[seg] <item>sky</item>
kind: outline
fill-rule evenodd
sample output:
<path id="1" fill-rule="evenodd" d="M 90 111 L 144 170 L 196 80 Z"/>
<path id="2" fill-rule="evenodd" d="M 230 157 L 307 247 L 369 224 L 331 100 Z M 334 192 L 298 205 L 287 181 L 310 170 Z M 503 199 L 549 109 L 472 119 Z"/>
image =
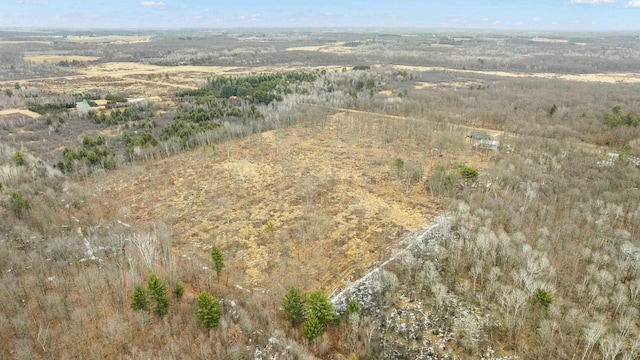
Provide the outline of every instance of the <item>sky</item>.
<path id="1" fill-rule="evenodd" d="M 97 0 L 0 0 L 0 28 L 15 27 L 62 28 L 134 28 L 161 29 L 186 28 L 299 28 L 303 27 L 350 28 L 392 28 L 530 30 L 606 31 L 629 30 L 640 30 L 640 0 L 370 0 L 281 0 L 275 1 L 261 0 Z"/>

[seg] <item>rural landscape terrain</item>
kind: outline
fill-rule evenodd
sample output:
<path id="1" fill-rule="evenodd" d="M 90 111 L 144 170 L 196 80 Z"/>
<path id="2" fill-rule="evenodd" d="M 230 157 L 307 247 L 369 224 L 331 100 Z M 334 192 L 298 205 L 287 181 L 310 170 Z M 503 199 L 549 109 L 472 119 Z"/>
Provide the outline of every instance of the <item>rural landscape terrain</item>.
<path id="1" fill-rule="evenodd" d="M 0 359 L 153 359 L 640 359 L 640 52 L 640 37 L 629 33 L 444 31 L 214 30 L 72 30 L 4 29 L 0 35 Z"/>

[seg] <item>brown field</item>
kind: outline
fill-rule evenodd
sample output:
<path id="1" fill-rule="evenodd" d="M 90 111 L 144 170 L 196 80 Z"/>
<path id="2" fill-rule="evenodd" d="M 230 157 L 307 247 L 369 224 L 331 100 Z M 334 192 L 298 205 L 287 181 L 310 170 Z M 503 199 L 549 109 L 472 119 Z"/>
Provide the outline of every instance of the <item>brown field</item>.
<path id="1" fill-rule="evenodd" d="M 85 43 L 118 44 L 131 44 L 148 42 L 152 40 L 152 36 L 127 36 L 119 35 L 97 36 L 74 36 L 70 35 L 65 39 L 70 42 L 81 43 Z"/>
<path id="2" fill-rule="evenodd" d="M 420 72 L 440 71 L 470 74 L 478 74 L 505 77 L 521 77 L 530 78 L 553 79 L 569 81 L 588 82 L 617 83 L 640 83 L 640 74 L 631 72 L 623 73 L 601 73 L 579 74 L 534 73 L 509 72 L 501 71 L 462 70 L 440 67 L 412 66 L 401 65 L 395 65 L 394 68 L 411 71 Z"/>
<path id="3" fill-rule="evenodd" d="M 437 83 L 429 82 L 414 82 L 414 88 L 419 90 L 427 88 L 457 88 L 455 89 L 463 88 L 467 88 L 473 85 L 479 85 L 480 83 L 472 81 L 467 81 L 463 82 L 441 82 Z"/>
<path id="4" fill-rule="evenodd" d="M 47 63 L 45 62 L 57 63 L 63 61 L 72 61 L 76 60 L 81 62 L 94 61 L 100 58 L 93 56 L 69 55 L 28 55 L 24 57 L 25 60 L 38 63 Z"/>
<path id="5" fill-rule="evenodd" d="M 434 135 L 457 140 L 447 142 L 462 147 L 461 156 L 442 158 L 438 152 L 422 148 L 419 141 L 408 144 L 386 135 L 402 121 L 408 126 L 418 126 L 421 132 L 433 126 L 400 118 L 376 116 L 366 113 L 343 112 L 329 118 L 324 125 L 300 126 L 256 135 L 219 145 L 214 154 L 210 147 L 197 149 L 161 160 L 88 179 L 103 192 L 96 198 L 119 215 L 123 221 L 143 226 L 156 222 L 168 223 L 179 246 L 176 250 L 180 255 L 206 258 L 208 246 L 215 242 L 227 256 L 232 280 L 246 286 L 261 287 L 287 274 L 291 283 L 304 283 L 306 288 L 322 287 L 328 290 L 339 288 L 344 281 L 356 277 L 387 256 L 395 242 L 408 232 L 423 228 L 442 210 L 439 202 L 428 194 L 422 177 L 412 186 L 398 179 L 391 164 L 396 157 L 404 158 L 408 168 L 429 173 L 430 169 L 444 161 L 451 164 L 468 163 L 476 166 L 486 164 L 486 157 L 473 151 L 464 141 L 465 130 L 430 130 Z M 273 233 L 266 230 L 269 222 L 275 227 Z"/>
<path id="6" fill-rule="evenodd" d="M 173 97 L 177 91 L 195 89 L 209 78 L 215 76 L 229 76 L 256 73 L 296 71 L 310 71 L 323 69 L 329 71 L 336 71 L 343 68 L 339 66 L 320 66 L 316 67 L 300 66 L 274 66 L 252 67 L 216 66 L 183 66 L 167 67 L 128 62 L 115 62 L 92 65 L 79 69 L 77 75 L 55 76 L 22 80 L 21 84 L 31 88 L 58 94 L 65 94 L 88 91 L 99 89 L 106 92 L 119 93 L 127 93 L 131 97 L 157 97 L 163 100 Z M 16 81 L 5 81 L 0 83 L 0 87 L 12 87 Z M 148 75 L 162 75 L 160 79 L 148 80 Z"/>
<path id="7" fill-rule="evenodd" d="M 343 54 L 353 53 L 353 48 L 344 46 L 345 42 L 337 42 L 332 44 L 315 46 L 311 46 L 291 47 L 286 49 L 286 51 L 308 51 L 315 52 L 315 51 L 328 53 Z"/>
<path id="8" fill-rule="evenodd" d="M 39 44 L 50 45 L 54 42 L 52 41 L 48 41 L 36 40 L 30 41 L 32 40 L 0 40 L 0 44 Z"/>
<path id="9" fill-rule="evenodd" d="M 206 79 L 213 76 L 226 76 L 268 72 L 307 71 L 322 69 L 329 71 L 340 71 L 343 66 L 274 66 L 252 67 L 220 66 L 182 66 L 168 67 L 128 62 L 112 62 L 92 65 L 79 69 L 77 75 L 56 76 L 21 80 L 22 85 L 53 93 L 64 94 L 100 89 L 104 91 L 116 93 L 126 93 L 131 97 L 156 97 L 165 102 L 180 90 L 194 89 L 203 84 Z M 586 82 L 621 83 L 640 83 L 640 75 L 633 73 L 605 73 L 583 74 L 523 73 L 511 72 L 463 70 L 435 67 L 393 65 L 389 68 L 419 72 L 439 71 L 507 77 L 524 77 Z M 29 58 L 33 61 L 53 61 L 80 59 L 93 61 L 94 57 L 71 56 L 35 55 Z M 454 82 L 443 84 L 434 84 L 421 82 L 413 85 L 417 89 L 438 86 L 455 87 L 464 87 L 469 84 Z M 12 87 L 15 81 L 0 82 L 0 87 Z M 149 75 L 162 75 L 158 78 L 148 79 Z M 380 68 L 381 64 L 373 67 Z"/>
<path id="10" fill-rule="evenodd" d="M 0 116 L 15 114 L 18 114 L 25 115 L 32 118 L 37 118 L 41 116 L 40 114 L 24 109 L 2 109 L 4 110 L 0 110 Z"/>

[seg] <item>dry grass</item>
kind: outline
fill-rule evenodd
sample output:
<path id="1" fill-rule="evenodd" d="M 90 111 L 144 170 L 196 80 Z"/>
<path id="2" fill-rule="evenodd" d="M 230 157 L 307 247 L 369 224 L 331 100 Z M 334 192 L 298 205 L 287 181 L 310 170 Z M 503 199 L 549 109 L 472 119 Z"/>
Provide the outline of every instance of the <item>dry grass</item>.
<path id="1" fill-rule="evenodd" d="M 24 115 L 33 118 L 37 118 L 41 116 L 40 114 L 24 109 L 2 109 L 4 110 L 0 110 L 0 116 L 16 114 Z"/>
<path id="2" fill-rule="evenodd" d="M 602 73 L 580 74 L 567 74 L 545 73 L 525 73 L 515 72 L 493 71 L 467 70 L 462 70 L 439 67 L 395 65 L 394 68 L 404 70 L 418 72 L 442 71 L 466 74 L 477 74 L 504 77 L 521 77 L 530 78 L 553 79 L 570 81 L 589 82 L 614 83 L 640 83 L 640 76 L 635 73 Z"/>
<path id="3" fill-rule="evenodd" d="M 312 46 L 308 46 L 294 47 L 286 48 L 286 51 L 306 51 L 315 52 L 315 51 L 327 53 L 344 54 L 352 53 L 354 48 L 344 46 L 345 42 L 336 42 L 336 43 L 325 45 Z"/>
<path id="4" fill-rule="evenodd" d="M 153 38 L 150 36 L 137 36 L 115 35 L 109 35 L 107 36 L 69 36 L 65 39 L 69 42 L 82 43 L 91 43 L 95 44 L 99 43 L 106 44 L 132 44 L 150 42 Z"/>
<path id="5" fill-rule="evenodd" d="M 399 127 L 396 119 L 353 113 L 340 113 L 327 120 L 324 126 L 300 126 L 253 136 L 218 146 L 214 154 L 211 148 L 197 149 L 140 167 L 126 168 L 89 181 L 104 191 L 97 198 L 122 216 L 122 220 L 142 226 L 159 220 L 170 225 L 174 236 L 180 245 L 176 250 L 179 255 L 207 258 L 209 247 L 214 241 L 225 253 L 232 281 L 250 287 L 265 287 L 275 282 L 285 286 L 293 284 L 309 289 L 320 287 L 330 290 L 340 287 L 342 281 L 357 276 L 388 255 L 389 248 L 405 233 L 419 229 L 441 212 L 440 204 L 426 192 L 424 180 L 407 188 L 405 180 L 398 180 L 391 164 L 398 157 L 426 174 L 436 165 L 443 162 L 481 164 L 487 160 L 464 145 L 464 131 L 430 129 L 437 135 L 458 137 L 463 145 L 458 157 L 441 158 L 422 143 L 402 141 L 389 133 Z M 420 130 L 425 131 L 432 125 L 420 124 Z M 268 231 L 268 222 L 273 223 L 273 232 Z"/>
<path id="6" fill-rule="evenodd" d="M 99 59 L 98 57 L 92 56 L 68 55 L 28 55 L 24 57 L 25 60 L 37 63 L 46 63 L 44 62 L 57 63 L 63 61 L 72 61 L 76 60 L 82 62 L 94 61 Z"/>
<path id="7" fill-rule="evenodd" d="M 318 67 L 296 66 L 235 67 L 231 66 L 183 66 L 167 67 L 129 62 L 108 63 L 94 64 L 77 70 L 78 75 L 55 76 L 43 78 L 25 79 L 21 81 L 22 86 L 47 92 L 60 94 L 92 91 L 98 89 L 105 92 L 118 93 L 125 93 L 132 97 L 157 97 L 163 100 L 171 98 L 179 91 L 198 88 L 208 77 L 240 75 L 255 73 L 264 73 L 298 71 L 311 71 L 316 70 L 337 71 L 343 68 L 339 66 L 326 66 Z M 14 86 L 14 81 L 0 82 L 0 88 Z M 153 80 L 148 79 L 148 75 L 162 75 L 158 78 Z"/>
<path id="8" fill-rule="evenodd" d="M 480 85 L 480 82 L 468 81 L 463 82 L 459 81 L 457 82 L 436 82 L 438 83 L 430 82 L 414 82 L 414 89 L 420 90 L 428 88 L 455 88 L 453 89 L 467 88 L 473 85 Z"/>

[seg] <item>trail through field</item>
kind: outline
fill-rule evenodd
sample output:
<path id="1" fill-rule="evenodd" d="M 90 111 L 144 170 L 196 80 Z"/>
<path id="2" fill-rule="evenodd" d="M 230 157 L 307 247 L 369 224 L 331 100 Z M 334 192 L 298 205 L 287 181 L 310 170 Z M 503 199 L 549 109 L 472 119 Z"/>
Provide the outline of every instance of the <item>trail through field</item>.
<path id="1" fill-rule="evenodd" d="M 444 125 L 444 123 L 430 120 L 426 119 L 421 119 L 412 117 L 408 117 L 396 115 L 392 115 L 381 113 L 359 110 L 322 105 L 310 104 L 313 106 L 322 107 L 346 113 L 350 113 L 375 116 L 392 119 L 405 120 L 417 121 L 422 122 L 431 123 L 435 125 Z M 501 136 L 505 133 L 503 130 L 492 128 L 448 123 L 447 126 L 451 126 L 456 128 L 463 129 L 470 131 L 476 130 L 480 131 L 484 131 L 492 135 L 497 135 Z"/>
<path id="2" fill-rule="evenodd" d="M 358 279 L 350 283 L 337 293 L 338 289 L 337 287 L 331 295 L 331 301 L 335 304 L 345 299 L 348 294 L 359 287 L 366 284 L 372 277 L 385 268 L 390 263 L 394 261 L 403 255 L 411 251 L 415 247 L 421 244 L 424 240 L 436 227 L 440 226 L 443 219 L 439 219 L 436 223 L 430 226 L 425 230 L 409 234 L 395 244 L 396 249 L 401 248 L 386 260 Z M 400 247 L 405 246 L 404 249 Z"/>

